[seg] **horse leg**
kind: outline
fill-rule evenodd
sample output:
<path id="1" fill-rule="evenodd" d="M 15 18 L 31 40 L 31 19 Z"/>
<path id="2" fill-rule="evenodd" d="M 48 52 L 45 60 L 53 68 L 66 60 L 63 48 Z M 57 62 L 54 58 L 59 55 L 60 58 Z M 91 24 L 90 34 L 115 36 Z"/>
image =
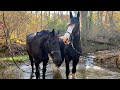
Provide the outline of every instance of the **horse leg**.
<path id="1" fill-rule="evenodd" d="M 66 78 L 69 79 L 69 75 L 70 71 L 69 66 L 69 60 L 66 60 L 65 58 L 66 70 Z"/>
<path id="2" fill-rule="evenodd" d="M 34 65 L 33 62 L 34 64 L 32 56 L 28 53 L 31 64 L 32 70 L 30 77 L 30 79 L 32 79 L 34 70 L 33 65 Z"/>
<path id="3" fill-rule="evenodd" d="M 72 79 L 75 79 L 76 67 L 78 63 L 79 59 L 75 60 L 73 60 L 73 64 L 72 73 Z"/>
<path id="4" fill-rule="evenodd" d="M 31 55 L 29 53 L 30 63 L 31 61 L 32 73 L 34 72 L 33 64 L 34 65 L 33 59 Z"/>
<path id="5" fill-rule="evenodd" d="M 43 79 L 45 79 L 46 68 L 48 61 L 49 60 L 45 61 L 47 60 L 43 61 Z"/>
<path id="6" fill-rule="evenodd" d="M 39 79 L 40 77 L 40 73 L 38 67 L 39 69 L 39 63 L 36 63 L 35 61 L 36 70 L 35 75 L 36 73 L 36 79 Z"/>

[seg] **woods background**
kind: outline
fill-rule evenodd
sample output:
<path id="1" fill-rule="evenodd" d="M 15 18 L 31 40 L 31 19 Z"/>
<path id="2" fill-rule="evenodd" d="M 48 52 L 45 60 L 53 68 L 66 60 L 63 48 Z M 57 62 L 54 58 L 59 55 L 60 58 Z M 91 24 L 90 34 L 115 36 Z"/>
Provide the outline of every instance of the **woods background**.
<path id="1" fill-rule="evenodd" d="M 60 36 L 61 36 L 66 32 L 67 28 L 67 23 L 69 23 L 69 11 L 0 11 L 0 52 L 6 52 L 8 48 L 8 46 L 12 44 L 12 46 L 16 44 L 21 45 L 25 45 L 25 41 L 26 37 L 29 33 L 32 33 L 40 31 L 44 29 L 51 30 L 54 28 L 56 31 L 59 30 L 60 30 Z M 120 12 L 118 11 L 79 11 L 81 12 L 80 23 L 81 37 L 81 41 L 82 45 L 83 53 L 87 53 L 94 52 L 99 50 L 114 49 L 119 49 L 120 45 Z M 77 11 L 73 11 L 73 14 L 76 15 L 77 13 Z"/>

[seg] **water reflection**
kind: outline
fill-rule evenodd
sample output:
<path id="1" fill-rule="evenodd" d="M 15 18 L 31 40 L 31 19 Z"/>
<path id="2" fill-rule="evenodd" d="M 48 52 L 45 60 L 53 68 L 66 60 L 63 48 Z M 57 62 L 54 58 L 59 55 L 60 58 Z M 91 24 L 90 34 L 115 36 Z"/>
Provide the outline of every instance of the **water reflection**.
<path id="1" fill-rule="evenodd" d="M 80 62 L 77 66 L 76 79 L 120 79 L 120 73 L 118 71 L 114 70 L 110 70 L 106 68 L 101 68 L 103 67 L 96 66 L 94 60 L 95 56 L 91 55 L 88 55 L 88 56 L 80 58 Z M 53 72 L 52 63 L 50 63 L 47 65 L 46 78 L 47 79 L 51 79 L 55 78 L 53 76 Z M 65 65 L 64 62 L 60 68 L 59 74 L 62 74 L 59 76 L 62 76 L 62 79 L 66 79 L 65 70 Z M 30 66 L 26 65 L 22 65 L 21 68 L 22 69 L 26 71 L 30 71 L 29 72 L 31 71 L 31 66 L 29 65 Z M 29 79 L 30 77 L 30 73 L 23 73 L 21 78 L 24 79 Z M 72 61 L 70 64 L 70 71 L 72 68 Z M 41 77 L 40 77 L 42 80 L 42 71 L 40 71 Z M 40 64 L 41 69 L 42 68 L 42 64 Z M 70 79 L 72 75 L 70 72 Z M 33 78 L 34 80 L 35 78 L 35 74 Z"/>
<path id="2" fill-rule="evenodd" d="M 83 60 L 85 63 L 81 65 L 79 65 L 79 67 L 77 77 L 83 79 L 119 79 L 120 77 L 120 73 L 113 70 L 113 71 L 108 70 L 110 69 L 100 67 L 95 65 L 95 64 L 94 60 L 95 56 L 91 56 L 93 55 L 85 57 L 84 56 Z M 81 67 L 82 65 L 82 69 Z"/>

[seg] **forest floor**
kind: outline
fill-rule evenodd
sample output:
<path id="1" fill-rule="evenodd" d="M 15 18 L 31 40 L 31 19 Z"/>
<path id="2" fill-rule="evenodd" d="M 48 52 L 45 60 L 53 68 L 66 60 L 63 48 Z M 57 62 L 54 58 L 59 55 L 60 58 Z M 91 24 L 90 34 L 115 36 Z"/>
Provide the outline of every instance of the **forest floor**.
<path id="1" fill-rule="evenodd" d="M 84 62 L 85 61 L 80 58 L 79 64 L 77 66 L 76 79 L 120 79 L 120 71 L 116 66 L 112 65 L 106 65 L 100 64 L 98 63 L 93 66 L 86 66 Z M 17 67 L 13 61 L 7 61 L 3 60 L 5 61 L 0 60 L 0 79 L 30 79 L 31 71 L 31 66 L 29 61 L 28 60 L 24 61 L 16 61 L 17 65 L 21 68 L 20 69 Z M 60 76 L 59 74 L 55 72 L 56 73 L 52 73 L 56 70 L 54 70 L 52 61 L 50 61 L 47 66 L 46 77 L 46 79 L 57 79 L 58 77 L 59 75 L 59 80 L 60 79 L 64 79 L 66 78 L 65 75 L 65 64 L 64 61 L 60 68 Z M 40 65 L 40 76 L 41 76 L 40 78 L 42 79 L 42 72 L 41 67 L 42 69 L 42 62 Z M 70 70 L 71 72 L 72 70 L 72 62 L 70 62 Z M 70 71 L 70 78 L 71 80 L 72 75 Z M 33 74 L 33 79 L 35 79 L 35 74 Z M 22 70 L 26 71 L 27 72 L 23 72 Z M 115 67 L 112 67 L 113 66 Z"/>
<path id="2" fill-rule="evenodd" d="M 0 79 L 29 79 L 30 73 L 26 73 L 21 70 L 22 69 L 26 71 L 31 72 L 31 68 L 28 56 L 26 54 L 22 56 L 20 56 L 24 53 L 21 51 L 22 53 L 19 53 L 21 55 L 15 55 L 14 59 L 15 59 L 16 62 L 21 69 L 18 68 L 12 60 L 12 58 L 10 57 L 8 52 L 0 52 Z M 85 78 L 93 79 L 106 78 L 110 79 L 112 78 L 116 79 L 120 78 L 120 70 L 116 67 L 115 63 L 106 63 L 106 59 L 104 64 L 99 61 L 95 61 L 96 63 L 95 67 L 97 67 L 97 69 L 87 69 L 86 67 L 83 69 L 81 69 L 81 66 L 84 66 L 82 62 L 82 60 L 81 58 L 77 68 L 77 72 L 76 75 L 78 79 L 87 79 Z M 119 46 L 113 46 L 105 44 L 88 43 L 87 43 L 88 45 L 87 46 L 89 47 L 85 48 L 83 46 L 83 55 L 87 56 L 89 52 L 89 55 L 93 55 L 93 53 L 96 57 L 98 56 L 104 60 L 104 58 L 108 57 L 109 52 L 111 54 L 109 55 L 116 53 L 118 54 L 116 55 L 120 55 L 120 51 Z M 46 78 L 49 79 L 53 78 L 52 71 L 52 63 L 49 62 L 47 69 Z M 60 68 L 61 73 L 62 71 L 63 80 L 65 77 L 65 65 L 64 62 Z M 11 49 L 16 52 L 13 54 L 18 54 L 18 52 L 20 52 L 20 49 L 21 45 L 15 45 L 18 46 L 20 47 L 16 47 L 13 45 L 11 46 L 15 49 Z M 72 69 L 72 64 L 70 64 L 70 68 Z M 42 64 L 40 64 L 41 66 L 42 68 Z M 5 57 L 8 56 L 8 58 Z M 23 48 L 21 49 L 24 50 Z M 111 60 L 110 58 L 109 60 Z M 35 78 L 34 76 L 33 78 Z M 42 75 L 42 72 L 41 73 Z M 70 75 L 71 77 L 71 74 Z"/>

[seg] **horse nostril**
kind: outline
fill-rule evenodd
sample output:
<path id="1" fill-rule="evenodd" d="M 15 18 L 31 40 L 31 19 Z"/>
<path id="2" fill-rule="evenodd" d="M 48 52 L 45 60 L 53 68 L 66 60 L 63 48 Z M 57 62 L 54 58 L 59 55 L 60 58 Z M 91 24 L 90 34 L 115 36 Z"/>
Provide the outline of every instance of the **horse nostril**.
<path id="1" fill-rule="evenodd" d="M 58 62 L 57 67 L 60 67 L 61 65 L 61 63 L 59 63 Z"/>

